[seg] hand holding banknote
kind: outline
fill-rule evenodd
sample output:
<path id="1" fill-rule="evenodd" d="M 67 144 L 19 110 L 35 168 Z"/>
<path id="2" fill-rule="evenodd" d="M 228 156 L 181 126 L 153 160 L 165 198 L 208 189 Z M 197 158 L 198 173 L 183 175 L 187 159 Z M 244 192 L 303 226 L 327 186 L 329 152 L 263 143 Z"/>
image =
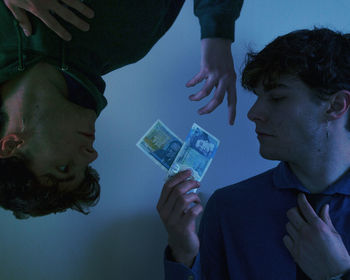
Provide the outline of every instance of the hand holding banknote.
<path id="1" fill-rule="evenodd" d="M 168 178 L 163 187 L 157 206 L 157 210 L 168 233 L 168 240 L 171 253 L 174 260 L 191 268 L 195 258 L 199 251 L 199 240 L 195 230 L 196 219 L 203 210 L 200 199 L 196 193 L 199 187 L 199 183 L 203 178 L 210 165 L 219 145 L 220 141 L 211 134 L 194 123 L 184 142 L 158 119 L 136 144 L 151 160 L 168 173 Z"/>
<path id="2" fill-rule="evenodd" d="M 199 181 L 189 180 L 191 176 L 191 172 L 187 170 L 178 173 L 172 177 L 170 177 L 163 187 L 159 201 L 157 205 L 157 210 L 168 233 L 168 240 L 171 253 L 175 261 L 183 264 L 189 267 L 193 265 L 194 259 L 198 253 L 199 249 L 199 240 L 195 230 L 195 223 L 198 216 L 203 210 L 198 195 L 194 193 L 187 193 L 191 190 L 199 187 Z"/>

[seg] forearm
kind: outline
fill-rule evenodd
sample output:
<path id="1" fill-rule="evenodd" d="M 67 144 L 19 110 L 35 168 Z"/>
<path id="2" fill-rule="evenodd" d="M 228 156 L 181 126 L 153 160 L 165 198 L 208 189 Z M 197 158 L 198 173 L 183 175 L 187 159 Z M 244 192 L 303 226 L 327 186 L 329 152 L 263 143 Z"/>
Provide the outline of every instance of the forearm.
<path id="1" fill-rule="evenodd" d="M 216 48 L 220 47 L 222 49 L 227 50 L 231 50 L 232 41 L 230 39 L 220 38 L 205 38 L 201 39 L 201 50 L 203 54 L 205 50 L 206 51 L 207 51 L 213 48 Z"/>

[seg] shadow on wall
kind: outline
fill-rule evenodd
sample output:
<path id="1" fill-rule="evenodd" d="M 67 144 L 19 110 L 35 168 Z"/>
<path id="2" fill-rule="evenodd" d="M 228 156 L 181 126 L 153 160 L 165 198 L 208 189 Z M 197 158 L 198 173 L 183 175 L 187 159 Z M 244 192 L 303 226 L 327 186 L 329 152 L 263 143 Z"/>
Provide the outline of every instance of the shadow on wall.
<path id="1" fill-rule="evenodd" d="M 103 230 L 96 236 L 96 240 L 91 241 L 90 246 L 87 246 L 86 259 L 82 262 L 85 267 L 80 270 L 85 272 L 78 279 L 92 280 L 105 279 L 103 280 L 116 279 L 126 279 L 130 280 L 151 279 L 163 279 L 163 252 L 167 243 L 167 234 L 158 216 L 148 216 L 140 214 L 139 216 L 117 221 L 109 227 Z"/>
<path id="2" fill-rule="evenodd" d="M 81 261 L 85 266 L 79 270 L 84 272 L 80 275 L 78 279 L 91 280 L 96 280 L 101 279 L 105 280 L 114 279 L 137 280 L 144 279 L 164 279 L 163 260 L 163 256 L 164 250 L 167 245 L 167 233 L 158 215 L 147 215 L 141 214 L 136 217 L 130 217 L 124 220 L 120 220 L 100 232 L 96 239 L 90 242 L 90 246 L 87 246 L 86 259 Z M 203 207 L 208 198 L 205 194 L 199 194 Z"/>

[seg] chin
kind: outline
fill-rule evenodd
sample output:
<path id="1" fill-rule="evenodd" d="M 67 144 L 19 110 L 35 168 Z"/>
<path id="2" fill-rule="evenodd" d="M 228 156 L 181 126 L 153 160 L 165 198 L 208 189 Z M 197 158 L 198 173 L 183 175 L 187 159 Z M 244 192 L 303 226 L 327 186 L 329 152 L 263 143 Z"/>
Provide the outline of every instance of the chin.
<path id="1" fill-rule="evenodd" d="M 274 151 L 269 151 L 261 149 L 260 150 L 259 152 L 260 154 L 264 159 L 271 160 L 282 160 L 280 155 Z"/>

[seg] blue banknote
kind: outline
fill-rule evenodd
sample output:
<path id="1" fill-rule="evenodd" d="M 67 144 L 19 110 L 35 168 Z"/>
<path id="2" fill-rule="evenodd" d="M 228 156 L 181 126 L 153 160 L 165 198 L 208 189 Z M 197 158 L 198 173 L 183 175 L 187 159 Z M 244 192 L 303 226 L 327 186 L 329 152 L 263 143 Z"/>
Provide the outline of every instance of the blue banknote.
<path id="1" fill-rule="evenodd" d="M 172 132 L 164 123 L 159 120 L 157 120 L 152 126 L 138 142 L 136 145 L 154 162 L 164 170 L 168 172 L 168 170 L 172 164 L 183 144 L 183 141 Z"/>
<path id="2" fill-rule="evenodd" d="M 188 169 L 192 169 L 192 175 L 193 179 L 197 181 L 201 181 L 209 167 L 218 148 L 220 141 L 208 132 L 194 123 L 185 141 L 172 164 L 168 172 L 168 176 L 172 176 L 177 173 L 184 170 Z"/>

